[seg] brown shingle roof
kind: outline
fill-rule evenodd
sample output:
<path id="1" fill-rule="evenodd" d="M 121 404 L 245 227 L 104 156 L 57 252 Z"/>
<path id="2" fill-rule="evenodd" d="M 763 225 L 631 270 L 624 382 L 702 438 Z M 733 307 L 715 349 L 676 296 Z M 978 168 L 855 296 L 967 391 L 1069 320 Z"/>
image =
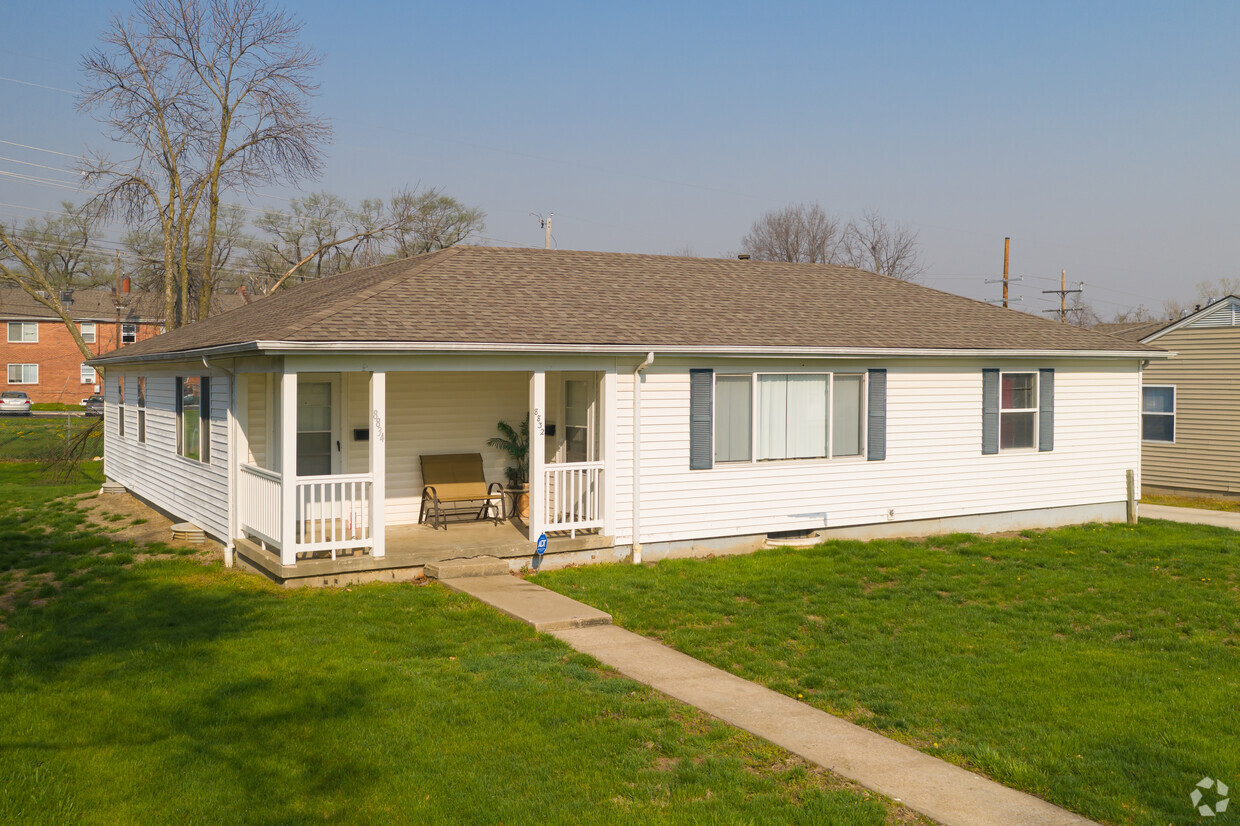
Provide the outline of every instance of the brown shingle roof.
<path id="1" fill-rule="evenodd" d="M 1153 321 L 1114 323 L 1107 323 L 1095 325 L 1093 329 L 1131 342 L 1136 342 L 1175 322 L 1166 320 Z"/>
<path id="2" fill-rule="evenodd" d="M 120 359 L 260 341 L 387 343 L 465 343 L 506 345 L 613 346 L 662 349 L 699 348 L 999 349 L 1125 351 L 1144 349 L 1109 336 L 856 269 L 837 266 L 574 251 L 461 246 L 305 283 L 230 312 L 125 348 Z"/>
<path id="3" fill-rule="evenodd" d="M 116 309 L 111 290 L 104 289 L 80 289 L 74 291 L 70 314 L 76 321 L 116 321 Z M 34 319 L 59 319 L 52 311 L 32 298 L 18 287 L 0 288 L 0 319 L 7 320 Z M 134 322 L 161 323 L 163 319 L 163 296 L 151 293 L 133 292 L 126 296 L 126 304 L 121 317 L 123 321 Z M 225 293 L 215 293 L 212 298 L 212 313 L 219 313 L 241 306 L 245 303 L 243 296 Z"/>

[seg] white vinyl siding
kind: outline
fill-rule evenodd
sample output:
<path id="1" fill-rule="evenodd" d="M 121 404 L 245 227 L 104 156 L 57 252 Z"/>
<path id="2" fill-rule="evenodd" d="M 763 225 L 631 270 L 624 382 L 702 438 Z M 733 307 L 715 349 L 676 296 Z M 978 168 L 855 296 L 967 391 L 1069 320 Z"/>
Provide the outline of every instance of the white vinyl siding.
<path id="1" fill-rule="evenodd" d="M 842 526 L 1124 501 L 1126 470 L 1140 468 L 1139 370 L 1136 361 L 1092 361 L 1052 360 L 1030 365 L 955 359 L 884 360 L 871 366 L 887 368 L 887 458 L 881 462 L 815 460 L 721 464 L 709 470 L 689 470 L 689 367 L 712 367 L 703 361 L 679 362 L 668 359 L 650 366 L 642 392 L 642 542 L 651 542 L 745 535 L 825 526 Z M 976 449 L 981 440 L 982 368 L 992 366 L 1012 372 L 1036 372 L 1038 367 L 1056 367 L 1056 439 L 1054 452 L 1010 451 L 984 457 Z M 632 542 L 633 376 L 622 371 L 619 377 L 617 500 L 617 542 Z M 732 360 L 715 366 L 732 374 L 745 367 Z M 758 361 L 749 367 L 757 373 L 776 365 Z M 840 364 L 822 360 L 823 372 L 840 369 Z"/>
<path id="2" fill-rule="evenodd" d="M 8 384 L 38 384 L 38 378 L 39 368 L 38 364 L 7 364 L 7 380 Z"/>
<path id="3" fill-rule="evenodd" d="M 486 481 L 506 483 L 507 454 L 487 445 L 487 440 L 499 435 L 495 425 L 502 420 L 517 428 L 529 410 L 529 374 L 525 372 L 432 372 L 420 373 L 392 372 L 387 374 L 386 469 L 387 501 L 386 516 L 389 525 L 417 523 L 422 485 L 419 460 L 421 454 L 481 453 Z M 367 384 L 363 375 L 353 385 L 346 421 L 351 440 L 352 428 L 366 426 L 369 408 Z M 350 440 L 351 451 L 349 469 L 365 473 L 365 454 L 359 444 Z"/>
<path id="4" fill-rule="evenodd" d="M 7 341 L 10 343 L 38 343 L 38 322 L 8 322 L 7 335 Z"/>
<path id="5" fill-rule="evenodd" d="M 177 518 L 197 525 L 218 539 L 227 540 L 229 531 L 228 502 L 228 427 L 211 427 L 210 462 L 193 461 L 177 455 L 176 438 L 177 421 L 176 377 L 193 371 L 202 372 L 202 363 L 178 366 L 141 367 L 112 368 L 105 374 L 105 474 L 139 496 L 170 512 Z M 123 374 L 132 395 L 140 371 L 146 378 L 146 443 L 119 438 L 117 426 L 118 400 L 118 380 Z M 230 384 L 225 373 L 212 376 L 210 395 L 211 417 L 217 422 L 226 422 L 230 405 Z"/>

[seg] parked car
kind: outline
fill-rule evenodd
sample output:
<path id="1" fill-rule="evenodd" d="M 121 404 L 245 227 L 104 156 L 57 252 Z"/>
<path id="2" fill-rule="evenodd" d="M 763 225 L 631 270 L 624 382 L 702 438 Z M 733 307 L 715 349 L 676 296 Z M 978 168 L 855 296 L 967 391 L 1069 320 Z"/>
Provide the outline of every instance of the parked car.
<path id="1" fill-rule="evenodd" d="M 11 415 L 30 415 L 31 405 L 30 399 L 25 392 L 17 391 L 5 391 L 0 394 L 0 414 Z"/>
<path id="2" fill-rule="evenodd" d="M 90 416 L 102 416 L 104 411 L 104 396 L 96 394 L 86 398 L 83 402 L 85 410 L 85 415 Z"/>

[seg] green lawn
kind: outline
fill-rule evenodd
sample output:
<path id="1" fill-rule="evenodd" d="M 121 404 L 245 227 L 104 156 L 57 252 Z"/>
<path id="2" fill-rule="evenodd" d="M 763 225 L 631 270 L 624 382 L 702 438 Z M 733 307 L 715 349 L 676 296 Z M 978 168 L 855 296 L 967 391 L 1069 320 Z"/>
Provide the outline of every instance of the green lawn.
<path id="1" fill-rule="evenodd" d="M 1202 776 L 1218 777 L 1240 791 L 1240 720 L 1235 713 L 1240 691 L 1240 534 L 1208 527 L 1151 522 L 1136 527 L 1094 525 L 996 538 L 956 535 L 921 541 L 833 542 L 814 548 L 761 551 L 750 556 L 664 562 L 650 566 L 594 566 L 537 574 L 536 582 L 609 611 L 618 623 L 708 662 L 1104 822 L 1153 824 L 1200 822 L 1188 795 Z"/>
<path id="2" fill-rule="evenodd" d="M 1141 496 L 1141 503 L 1159 505 L 1235 512 L 1240 511 L 1240 500 L 1218 497 L 1163 494 L 1152 494 L 1146 493 Z"/>
<path id="3" fill-rule="evenodd" d="M 97 417 L 65 417 L 43 418 L 0 415 L 0 461 L 34 461 L 51 459 L 64 454 L 69 440 L 80 435 L 84 429 L 98 426 L 101 420 Z M 91 457 L 102 455 L 103 444 L 101 435 L 94 439 L 88 453 Z"/>
<path id="4" fill-rule="evenodd" d="M 260 578 L 176 555 L 137 563 L 134 548 L 86 525 L 73 503 L 48 497 L 91 488 L 98 480 L 72 488 L 38 487 L 38 465 L 0 465 L 0 581 L 4 587 L 0 634 L 0 823 L 296 823 L 310 821 L 369 823 L 914 823 L 908 810 L 843 782 L 765 743 L 601 668 L 591 659 L 438 585 L 374 585 L 347 589 L 281 591 Z"/>

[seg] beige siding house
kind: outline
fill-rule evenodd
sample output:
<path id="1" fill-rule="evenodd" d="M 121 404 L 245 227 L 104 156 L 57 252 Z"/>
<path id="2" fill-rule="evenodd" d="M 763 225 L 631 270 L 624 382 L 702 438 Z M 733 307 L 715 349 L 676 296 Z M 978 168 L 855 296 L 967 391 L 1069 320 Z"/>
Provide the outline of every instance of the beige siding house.
<path id="1" fill-rule="evenodd" d="M 1240 497 L 1240 297 L 1229 296 L 1177 321 L 1102 328 L 1111 334 L 1173 352 L 1174 358 L 1149 362 L 1142 372 L 1142 490 L 1152 492 L 1185 492 Z"/>
<path id="2" fill-rule="evenodd" d="M 456 247 L 306 284 L 98 359 L 106 370 L 105 471 L 108 478 L 217 537 L 246 565 L 281 581 L 346 574 L 407 577 L 434 560 L 483 553 L 504 558 L 513 566 L 646 559 L 747 550 L 792 537 L 909 535 L 958 530 L 990 531 L 1125 518 L 1126 474 L 1140 468 L 1141 364 L 1166 355 L 1155 349 L 863 271 L 822 265 L 528 249 Z M 444 527 L 423 522 L 423 458 L 474 454 L 486 483 L 503 482 L 512 458 L 489 444 L 501 420 L 515 426 L 529 418 L 528 514 L 506 508 L 498 525 L 467 514 Z"/>

